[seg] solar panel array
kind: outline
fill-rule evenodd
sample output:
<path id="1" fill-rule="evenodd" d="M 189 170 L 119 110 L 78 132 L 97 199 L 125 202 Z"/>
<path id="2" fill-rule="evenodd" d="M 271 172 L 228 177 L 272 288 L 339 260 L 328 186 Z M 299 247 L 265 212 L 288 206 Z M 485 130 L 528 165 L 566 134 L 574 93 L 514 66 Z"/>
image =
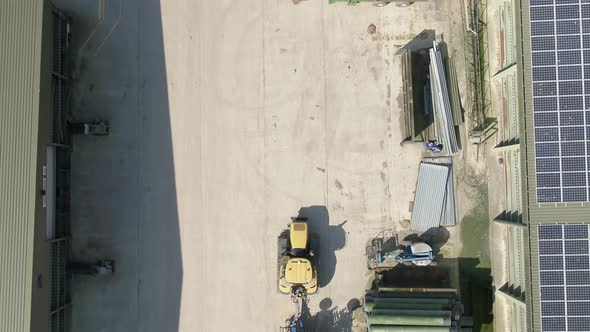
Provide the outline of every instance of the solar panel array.
<path id="1" fill-rule="evenodd" d="M 590 331 L 590 274 L 589 225 L 579 224 L 562 225 L 558 224 L 538 225 L 539 262 L 541 294 L 541 331 Z"/>
<path id="2" fill-rule="evenodd" d="M 589 180 L 588 140 L 590 130 L 590 0 L 530 0 L 533 100 L 537 194 L 537 202 L 582 202 L 589 201 Z"/>

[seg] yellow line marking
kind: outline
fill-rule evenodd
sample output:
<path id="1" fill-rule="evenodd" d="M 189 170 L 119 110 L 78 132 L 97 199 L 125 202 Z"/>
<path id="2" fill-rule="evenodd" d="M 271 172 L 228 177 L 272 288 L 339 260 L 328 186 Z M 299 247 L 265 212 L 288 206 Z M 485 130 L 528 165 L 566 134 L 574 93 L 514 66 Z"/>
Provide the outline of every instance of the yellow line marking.
<path id="1" fill-rule="evenodd" d="M 101 42 L 97 48 L 94 54 L 96 56 L 97 56 L 101 49 L 114 31 L 120 22 L 121 21 L 122 13 L 122 0 L 119 0 L 119 13 L 115 23 L 113 25 L 105 37 Z"/>
<path id="2" fill-rule="evenodd" d="M 98 16 L 99 20 L 105 19 L 104 18 L 105 8 L 105 1 L 103 0 L 98 0 L 99 5 L 98 8 L 99 12 Z"/>
<path id="3" fill-rule="evenodd" d="M 81 51 L 93 37 L 96 33 L 98 26 L 100 26 L 104 20 L 104 15 L 105 1 L 103 0 L 99 0 L 97 1 L 98 5 L 98 21 L 86 40 L 80 47 Z"/>

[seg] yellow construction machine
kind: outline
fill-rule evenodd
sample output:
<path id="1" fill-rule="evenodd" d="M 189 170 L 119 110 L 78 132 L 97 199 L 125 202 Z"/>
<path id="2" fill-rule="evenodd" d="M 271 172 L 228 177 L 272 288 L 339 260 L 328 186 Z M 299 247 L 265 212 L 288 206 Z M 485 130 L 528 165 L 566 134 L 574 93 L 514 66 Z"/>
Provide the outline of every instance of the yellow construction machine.
<path id="1" fill-rule="evenodd" d="M 278 288 L 281 293 L 286 294 L 290 294 L 299 297 L 316 293 L 318 288 L 318 277 L 317 258 L 311 245 L 309 226 L 307 222 L 307 218 L 301 217 L 297 217 L 292 220 L 287 229 L 282 232 L 278 239 Z"/>

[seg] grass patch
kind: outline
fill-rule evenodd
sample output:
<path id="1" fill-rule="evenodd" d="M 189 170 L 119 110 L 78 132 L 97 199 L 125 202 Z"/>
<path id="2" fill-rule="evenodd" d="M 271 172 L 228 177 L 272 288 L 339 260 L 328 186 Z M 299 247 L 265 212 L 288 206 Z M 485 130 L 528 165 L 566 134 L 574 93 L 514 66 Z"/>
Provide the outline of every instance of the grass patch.
<path id="1" fill-rule="evenodd" d="M 472 209 L 472 212 L 464 217 L 461 222 L 461 232 L 463 245 L 460 256 L 462 257 L 479 258 L 478 268 L 491 268 L 491 261 L 489 249 L 489 214 L 474 214 Z"/>

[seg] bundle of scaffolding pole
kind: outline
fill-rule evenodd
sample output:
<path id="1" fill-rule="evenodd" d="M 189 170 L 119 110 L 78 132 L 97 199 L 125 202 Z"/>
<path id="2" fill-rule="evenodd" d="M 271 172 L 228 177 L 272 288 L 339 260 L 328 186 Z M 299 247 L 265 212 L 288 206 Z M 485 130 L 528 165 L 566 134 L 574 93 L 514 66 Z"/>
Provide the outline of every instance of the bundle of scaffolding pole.
<path id="1" fill-rule="evenodd" d="M 433 48 L 429 50 L 430 60 L 430 79 L 432 98 L 432 108 L 434 115 L 434 124 L 438 129 L 440 136 L 439 141 L 443 146 L 443 150 L 445 150 L 450 154 L 456 154 L 459 150 L 453 117 L 453 113 L 450 101 L 443 59 L 441 52 L 437 47 L 436 41 L 433 41 Z"/>

